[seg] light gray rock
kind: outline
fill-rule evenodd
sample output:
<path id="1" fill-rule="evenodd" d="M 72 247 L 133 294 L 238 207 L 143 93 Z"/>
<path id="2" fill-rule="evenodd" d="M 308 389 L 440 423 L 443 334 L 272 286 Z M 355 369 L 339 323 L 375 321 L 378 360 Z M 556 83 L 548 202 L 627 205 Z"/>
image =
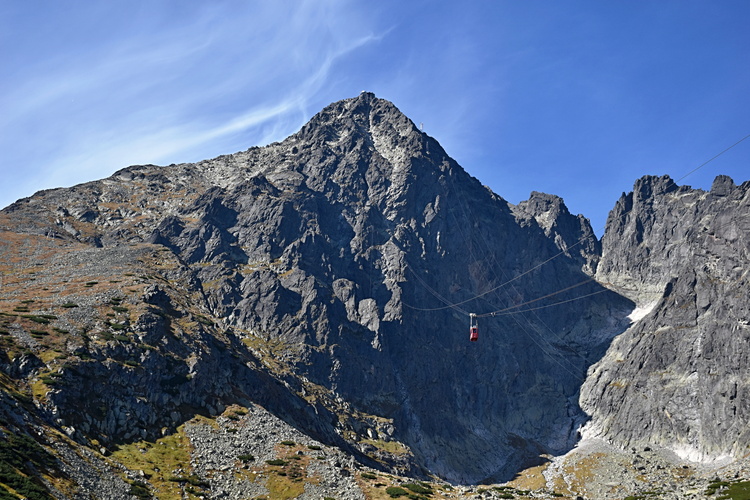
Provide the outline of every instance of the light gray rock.
<path id="1" fill-rule="evenodd" d="M 747 453 L 750 408 L 748 404 L 750 340 L 747 264 L 750 260 L 750 181 L 736 187 L 729 177 L 717 177 L 711 192 L 676 186 L 669 178 L 644 177 L 635 184 L 634 192 L 623 196 L 610 215 L 597 277 L 639 302 L 648 313 L 615 340 L 604 358 L 592 369 L 581 393 L 581 406 L 593 416 L 587 432 L 604 437 L 624 447 L 649 445 L 669 448 L 685 459 L 711 461 L 727 456 L 738 457 Z"/>

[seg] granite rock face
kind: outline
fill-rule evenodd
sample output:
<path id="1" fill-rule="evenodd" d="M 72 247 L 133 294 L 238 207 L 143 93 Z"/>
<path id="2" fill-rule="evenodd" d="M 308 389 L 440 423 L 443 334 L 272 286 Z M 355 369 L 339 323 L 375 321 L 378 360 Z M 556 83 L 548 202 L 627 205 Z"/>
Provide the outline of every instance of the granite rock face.
<path id="1" fill-rule="evenodd" d="M 529 199 L 520 203 L 514 208 L 514 212 L 523 225 L 533 218 L 544 231 L 545 235 L 554 240 L 556 245 L 565 256 L 578 263 L 586 273 L 592 275 L 596 272 L 596 268 L 601 255 L 601 244 L 595 235 L 588 219 L 581 215 L 574 216 L 569 212 L 562 199 L 557 196 L 533 191 Z"/>
<path id="2" fill-rule="evenodd" d="M 630 311 L 630 303 L 590 281 L 580 270 L 586 262 L 572 258 L 557 259 L 538 270 L 505 284 L 558 252 L 556 242 L 537 224 L 518 224 L 509 205 L 464 172 L 439 146 L 389 103 L 367 94 L 328 106 L 296 134 L 281 143 L 192 166 L 217 185 L 181 211 L 199 220 L 195 225 L 173 220 L 159 226 L 149 240 L 166 245 L 188 264 L 212 263 L 196 271 L 198 281 L 218 283 L 205 293 L 211 312 L 231 326 L 296 346 L 287 359 L 298 375 L 331 389 L 365 413 L 394 421 L 395 437 L 409 445 L 423 466 L 451 480 L 472 482 L 507 475 L 542 451 L 562 452 L 572 445 L 583 416 L 575 401 L 585 368 L 601 353 L 607 340 L 622 329 L 621 319 Z M 540 306 L 589 293 L 604 292 L 600 297 L 580 300 L 586 322 L 578 310 L 544 308 L 520 315 L 520 304 L 574 285 L 581 288 L 533 305 Z M 500 314 L 484 322 L 481 345 L 467 344 L 468 312 L 485 314 L 500 310 Z M 579 236 L 564 234 L 569 242 Z"/>
<path id="3" fill-rule="evenodd" d="M 668 177 L 644 177 L 636 182 L 633 192 L 623 196 L 610 214 L 602 243 L 603 251 L 596 278 L 638 303 L 636 322 L 613 342 L 605 357 L 593 367 L 582 389 L 581 406 L 593 416 L 585 433 L 603 437 L 622 447 L 646 445 L 668 448 L 685 458 L 708 461 L 724 457 L 738 457 L 747 454 L 749 413 L 750 302 L 748 298 L 748 263 L 750 259 L 750 181 L 738 186 L 727 176 L 718 176 L 709 192 L 678 186 Z"/>
<path id="4" fill-rule="evenodd" d="M 101 302 L 114 300 L 114 319 L 103 316 L 71 331 L 67 349 L 82 355 L 60 367 L 49 361 L 47 369 L 59 371 L 64 384 L 47 394 L 44 404 L 66 425 L 77 416 L 83 399 L 91 410 L 79 437 L 113 443 L 158 435 L 165 423 L 170 430 L 197 413 L 218 414 L 227 404 L 259 403 L 312 436 L 413 474 L 424 469 L 455 482 L 505 479 L 543 453 L 562 453 L 573 447 L 586 416 L 578 404 L 579 389 L 589 366 L 601 357 L 613 337 L 625 329 L 634 303 L 591 280 L 598 258 L 598 244 L 586 220 L 571 215 L 559 198 L 534 193 L 529 201 L 514 207 L 472 178 L 431 138 L 424 134 L 390 102 L 365 94 L 329 105 L 295 134 L 281 142 L 193 164 L 132 166 L 100 181 L 39 193 L 5 208 L 0 221 L 9 238 L 28 238 L 47 246 L 60 264 L 73 262 L 82 275 L 98 276 L 94 290 L 116 282 L 88 301 L 87 315 L 101 314 Z M 413 453 L 413 462 L 379 459 L 383 444 L 399 441 Z M 480 315 L 480 342 L 468 342 L 469 312 Z M 57 309 L 71 290 L 60 266 L 59 270 Z M 59 312 L 68 321 L 85 320 L 84 307 Z M 12 330 L 25 340 L 22 323 Z"/>

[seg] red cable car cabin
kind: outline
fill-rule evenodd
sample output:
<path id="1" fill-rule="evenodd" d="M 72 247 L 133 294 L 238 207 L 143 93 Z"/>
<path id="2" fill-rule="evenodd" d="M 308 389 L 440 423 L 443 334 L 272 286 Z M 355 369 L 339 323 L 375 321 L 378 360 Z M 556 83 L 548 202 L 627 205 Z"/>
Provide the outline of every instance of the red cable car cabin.
<path id="1" fill-rule="evenodd" d="M 478 328 L 477 326 L 473 326 L 471 327 L 470 328 L 470 341 L 477 341 L 478 339 Z"/>

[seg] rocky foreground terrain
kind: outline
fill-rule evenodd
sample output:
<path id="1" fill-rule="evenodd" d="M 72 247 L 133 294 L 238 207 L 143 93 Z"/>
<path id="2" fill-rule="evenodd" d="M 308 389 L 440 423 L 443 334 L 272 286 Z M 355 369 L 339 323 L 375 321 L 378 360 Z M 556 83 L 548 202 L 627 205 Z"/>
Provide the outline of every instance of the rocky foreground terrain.
<path id="1" fill-rule="evenodd" d="M 571 215 L 559 197 L 537 193 L 515 207 L 481 185 L 390 103 L 367 93 L 327 106 L 296 134 L 281 142 L 193 164 L 130 166 L 101 181 L 37 193 L 0 211 L 0 498 L 514 498 L 743 498 L 748 472 L 748 299 L 750 185 L 719 176 L 710 192 L 677 186 L 669 177 L 644 177 L 616 203 L 600 242 L 584 217 Z M 469 314 L 479 315 L 480 342 L 468 342 Z"/>

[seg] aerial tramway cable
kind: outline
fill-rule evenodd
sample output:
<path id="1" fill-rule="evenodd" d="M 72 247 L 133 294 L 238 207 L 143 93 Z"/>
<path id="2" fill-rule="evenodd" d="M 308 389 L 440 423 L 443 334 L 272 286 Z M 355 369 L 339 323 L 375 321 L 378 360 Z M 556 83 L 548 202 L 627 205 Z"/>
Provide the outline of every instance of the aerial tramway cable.
<path id="1" fill-rule="evenodd" d="M 565 357 L 559 357 L 559 351 L 541 331 L 540 324 L 561 343 L 564 343 L 563 339 L 537 314 L 536 310 L 558 304 L 552 304 L 538 308 L 526 308 L 521 311 L 516 309 L 585 284 L 595 280 L 589 279 L 562 290 L 519 304 L 501 310 L 483 314 L 482 317 L 492 317 L 504 315 L 510 317 L 516 324 L 519 330 L 541 350 L 549 359 L 574 378 L 582 380 L 581 368 Z M 496 280 L 498 277 L 494 270 L 499 270 L 505 283 L 510 285 L 510 289 L 516 296 L 521 296 L 512 281 L 508 280 L 502 267 L 498 263 L 496 255 L 483 238 L 471 239 L 477 242 L 477 246 L 484 248 L 483 252 L 485 256 L 490 256 L 493 264 L 490 269 Z M 463 202 L 463 198 L 459 197 L 459 206 L 465 219 L 469 219 L 468 209 Z M 470 329 L 470 337 L 476 338 L 478 333 L 478 326 L 475 318 L 481 315 L 474 315 L 474 329 Z M 585 363 L 587 358 L 574 350 L 572 354 Z M 513 300 L 508 288 L 503 288 L 508 299 L 512 302 Z M 536 321 L 532 321 L 527 314 L 517 314 L 521 312 L 530 313 L 535 317 Z M 498 300 L 503 301 L 496 290 L 494 294 Z M 491 302 L 483 298 L 489 304 Z M 578 300 L 583 297 L 573 299 Z"/>
<path id="2" fill-rule="evenodd" d="M 476 294 L 469 298 L 453 303 L 441 295 L 426 283 L 412 268 L 407 261 L 406 266 L 423 287 L 445 305 L 440 307 L 426 308 L 413 306 L 402 302 L 407 308 L 419 311 L 428 312 L 453 309 L 469 317 L 473 320 L 470 324 L 475 327 L 475 318 L 519 314 L 542 309 L 579 300 L 608 291 L 606 288 L 598 291 L 573 298 L 532 308 L 523 309 L 524 306 L 531 304 L 577 287 L 589 282 L 595 282 L 593 278 L 535 299 L 516 305 L 486 313 L 478 314 L 469 312 L 461 306 L 495 292 L 511 284 L 526 275 L 538 269 L 564 254 L 571 249 L 586 241 L 586 236 L 568 247 L 535 266 L 513 277 L 490 289 Z M 679 178 L 676 182 L 679 182 L 732 149 L 750 137 L 750 133 Z M 621 218 L 629 213 L 632 209 L 619 214 Z M 466 218 L 468 219 L 463 206 L 460 206 Z M 458 223 L 459 231 L 461 226 Z"/>
<path id="3" fill-rule="evenodd" d="M 505 314 L 514 314 L 517 312 L 524 312 L 527 310 L 513 311 L 515 309 L 519 309 L 525 306 L 565 292 L 589 283 L 596 282 L 593 278 L 590 278 L 581 282 L 534 299 L 519 304 L 494 311 L 475 315 L 477 318 L 486 317 L 492 317 Z M 569 299 L 565 301 L 541 307 L 538 309 L 572 301 L 573 299 Z M 596 293 L 608 291 L 606 288 Z M 586 296 L 595 295 L 593 294 L 587 294 Z M 581 296 L 582 299 L 585 296 Z"/>
<path id="4" fill-rule="evenodd" d="M 575 379 L 582 380 L 583 377 L 578 366 L 565 357 L 560 357 L 558 349 L 544 336 L 539 328 L 539 323 L 561 342 L 562 340 L 546 323 L 536 312 L 537 308 L 530 308 L 522 312 L 530 312 L 535 316 L 538 323 L 533 322 L 526 314 L 518 315 L 518 311 L 504 312 L 523 305 L 517 304 L 508 308 L 501 313 L 489 313 L 481 315 L 470 313 L 470 341 L 478 341 L 478 328 L 477 317 L 483 317 L 507 315 L 515 322 L 518 328 L 552 362 L 556 364 Z M 489 255 L 493 264 L 489 268 L 495 279 L 499 278 L 494 270 L 499 270 L 506 284 L 510 283 L 510 287 L 516 295 L 521 295 L 505 274 L 498 262 L 495 254 L 483 238 L 476 238 L 472 232 L 471 237 L 467 236 L 462 229 L 464 225 L 455 218 L 455 214 L 451 211 L 458 230 L 462 235 L 462 241 L 471 242 L 480 248 L 485 257 L 481 260 L 486 261 Z M 470 221 L 469 210 L 464 203 L 464 197 L 457 196 L 457 203 L 466 224 Z M 474 254 L 473 245 L 468 248 L 472 261 L 479 261 Z M 541 298 L 526 302 L 525 305 L 562 292 L 562 290 Z M 587 359 L 575 350 L 573 354 L 585 363 Z M 594 280 L 590 279 L 567 288 L 571 289 Z M 507 288 L 503 288 L 509 300 L 513 300 Z M 503 301 L 496 289 L 494 294 L 499 301 Z M 487 298 L 481 297 L 486 303 L 493 305 Z"/>
<path id="5" fill-rule="evenodd" d="M 581 379 L 580 368 L 568 361 L 568 366 L 562 363 L 565 359 L 559 359 L 559 352 L 541 333 L 536 325 L 527 318 L 528 326 L 521 323 L 518 316 L 512 316 L 513 320 L 517 323 L 520 330 L 553 362 L 559 365 L 561 369 L 567 372 L 576 379 Z M 407 267 L 412 274 L 428 292 L 447 306 L 436 308 L 422 308 L 403 303 L 406 307 L 416 310 L 426 312 L 438 310 L 454 309 L 470 318 L 470 341 L 478 341 L 478 325 L 476 319 L 479 315 L 470 313 L 456 304 L 451 304 L 449 300 L 442 296 L 424 281 L 421 277 L 407 262 Z M 449 212 L 454 216 L 455 226 L 462 235 L 462 241 L 471 241 L 476 242 L 477 246 L 482 246 L 485 240 L 471 238 L 461 229 L 470 218 L 460 196 L 458 196 L 458 206 L 463 214 L 464 221 L 456 220 L 453 211 Z M 501 312 L 498 316 L 504 314 L 508 315 L 518 313 L 510 310 L 528 304 L 526 302 L 506 308 L 509 312 Z M 556 336 L 554 332 L 542 319 L 537 316 L 537 320 L 549 331 Z M 535 311 L 556 304 L 535 308 L 529 308 L 526 312 L 531 312 L 536 315 Z M 473 248 L 469 246 L 469 250 L 472 260 L 476 260 Z M 494 254 L 486 247 L 483 253 L 492 254 L 492 259 L 496 262 Z M 574 288 L 592 280 L 586 281 L 568 288 Z M 573 353 L 584 361 L 585 357 L 577 353 Z M 548 296 L 553 296 L 565 290 L 548 294 Z M 528 303 L 533 303 L 542 298 L 528 301 Z M 579 298 L 559 302 L 566 303 Z M 490 303 L 487 299 L 479 296 L 484 300 Z"/>

